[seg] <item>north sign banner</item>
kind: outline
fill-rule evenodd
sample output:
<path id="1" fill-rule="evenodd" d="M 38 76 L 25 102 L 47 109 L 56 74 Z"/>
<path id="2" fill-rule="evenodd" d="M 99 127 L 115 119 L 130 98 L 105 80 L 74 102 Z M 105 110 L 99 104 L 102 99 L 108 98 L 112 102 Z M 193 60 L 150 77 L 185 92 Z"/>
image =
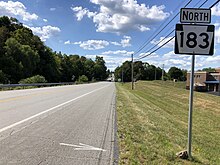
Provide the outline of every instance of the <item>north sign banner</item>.
<path id="1" fill-rule="evenodd" d="M 211 9 L 194 8 L 182 8 L 180 12 L 180 22 L 183 23 L 210 23 L 211 21 Z"/>

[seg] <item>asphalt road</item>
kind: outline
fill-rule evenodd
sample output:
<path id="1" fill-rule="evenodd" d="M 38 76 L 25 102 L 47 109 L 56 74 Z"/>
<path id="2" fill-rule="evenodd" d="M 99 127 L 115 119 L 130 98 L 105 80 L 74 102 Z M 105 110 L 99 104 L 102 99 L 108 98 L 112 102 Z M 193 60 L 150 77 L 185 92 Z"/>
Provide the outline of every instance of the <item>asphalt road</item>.
<path id="1" fill-rule="evenodd" d="M 102 82 L 102 83 L 45 88 L 32 89 L 26 90 L 0 91 L 0 165 L 44 165 L 48 164 L 55 165 L 82 165 L 86 164 L 93 165 L 117 164 L 114 156 L 116 147 L 115 142 L 115 83 Z"/>

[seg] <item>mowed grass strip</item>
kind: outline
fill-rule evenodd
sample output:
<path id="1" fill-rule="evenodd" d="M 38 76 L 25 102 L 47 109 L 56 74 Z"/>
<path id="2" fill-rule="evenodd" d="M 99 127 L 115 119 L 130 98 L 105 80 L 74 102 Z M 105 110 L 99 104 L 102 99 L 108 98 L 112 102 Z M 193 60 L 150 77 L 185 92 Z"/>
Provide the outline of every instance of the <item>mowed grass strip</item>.
<path id="1" fill-rule="evenodd" d="M 140 81 L 135 84 L 135 90 L 131 91 L 131 84 L 116 84 L 117 90 L 117 108 L 118 128 L 119 148 L 120 152 L 119 159 L 119 164 L 183 164 L 201 164 L 220 165 L 220 97 L 202 93 L 195 92 L 194 98 L 192 148 L 193 160 L 194 161 L 182 160 L 176 157 L 176 153 L 187 148 L 188 126 L 188 113 L 189 91 L 182 88 L 179 88 L 169 83 L 154 81 Z"/>

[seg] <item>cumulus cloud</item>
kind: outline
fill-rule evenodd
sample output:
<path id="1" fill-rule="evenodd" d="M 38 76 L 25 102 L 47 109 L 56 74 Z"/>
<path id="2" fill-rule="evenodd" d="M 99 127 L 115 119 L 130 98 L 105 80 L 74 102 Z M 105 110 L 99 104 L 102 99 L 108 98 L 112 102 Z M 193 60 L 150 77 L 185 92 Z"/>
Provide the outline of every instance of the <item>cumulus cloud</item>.
<path id="1" fill-rule="evenodd" d="M 55 11 L 57 9 L 55 8 L 50 8 L 50 11 Z"/>
<path id="2" fill-rule="evenodd" d="M 126 47 L 131 46 L 130 41 L 131 41 L 131 37 L 129 36 L 123 36 L 123 38 L 122 38 L 120 43 L 115 41 L 98 40 L 91 40 L 83 41 L 73 42 L 69 41 L 69 40 L 64 42 L 65 45 L 74 44 L 74 45 L 78 45 L 82 48 L 88 50 L 93 50 L 102 49 L 111 44 L 112 45 Z"/>
<path id="3" fill-rule="evenodd" d="M 44 22 L 48 22 L 48 20 L 47 19 L 43 19 Z"/>
<path id="4" fill-rule="evenodd" d="M 76 15 L 78 21 L 82 20 L 84 16 L 87 16 L 92 19 L 96 26 L 98 32 L 103 32 L 120 33 L 124 33 L 131 30 L 135 30 L 144 31 L 149 30 L 149 26 L 161 21 L 168 17 L 170 14 L 166 12 L 164 12 L 165 6 L 161 5 L 162 6 L 156 6 L 156 5 L 151 7 L 144 4 L 140 4 L 135 0 L 90 0 L 90 2 L 99 6 L 99 11 L 97 12 L 92 12 L 87 9 L 80 6 L 74 7 L 71 8 L 75 14 L 75 17 Z"/>
<path id="5" fill-rule="evenodd" d="M 102 49 L 109 45 L 109 42 L 104 40 L 90 40 L 86 41 L 83 41 L 75 42 L 72 44 L 78 45 L 82 48 L 86 50 L 95 50 Z M 70 44 L 70 42 L 67 43 Z"/>
<path id="6" fill-rule="evenodd" d="M 121 46 L 121 44 L 117 42 L 111 42 L 111 44 L 117 46 Z"/>
<path id="7" fill-rule="evenodd" d="M 122 40 L 121 41 L 121 45 L 122 47 L 126 47 L 131 46 L 130 41 L 131 41 L 131 37 L 129 36 L 124 36 Z"/>
<path id="8" fill-rule="evenodd" d="M 69 41 L 65 41 L 64 44 L 67 45 L 72 43 L 68 40 Z"/>
<path id="9" fill-rule="evenodd" d="M 215 30 L 215 35 L 217 44 L 218 43 L 220 43 L 220 26 L 219 28 Z"/>
<path id="10" fill-rule="evenodd" d="M 49 26 L 37 27 L 29 27 L 33 32 L 34 34 L 39 36 L 43 42 L 44 41 L 45 41 L 50 38 L 50 37 L 55 36 L 60 32 L 61 32 L 60 28 L 56 27 L 55 27 L 48 25 Z"/>
<path id="11" fill-rule="evenodd" d="M 130 51 L 122 50 L 117 50 L 115 51 L 108 51 L 101 53 L 104 55 L 114 55 L 127 56 L 131 56 L 131 54 L 135 53 L 132 51 L 128 52 Z"/>
<path id="12" fill-rule="evenodd" d="M 26 7 L 22 3 L 17 1 L 15 2 L 11 1 L 5 2 L 4 1 L 0 1 L 0 16 L 6 15 L 12 17 L 18 17 L 22 19 L 24 21 L 37 20 L 38 18 L 38 16 L 34 13 L 32 14 L 28 12 L 27 11 Z"/>
<path id="13" fill-rule="evenodd" d="M 216 16 L 220 16 L 220 4 L 218 2 L 218 4 L 214 6 L 211 10 L 212 10 L 212 15 Z"/>
<path id="14" fill-rule="evenodd" d="M 92 12 L 91 13 L 88 9 L 84 8 L 84 9 L 80 6 L 76 7 L 71 7 L 72 10 L 76 13 L 75 16 L 77 17 L 77 21 L 81 21 L 86 14 L 89 18 L 90 18 L 94 16 L 96 13 Z"/>

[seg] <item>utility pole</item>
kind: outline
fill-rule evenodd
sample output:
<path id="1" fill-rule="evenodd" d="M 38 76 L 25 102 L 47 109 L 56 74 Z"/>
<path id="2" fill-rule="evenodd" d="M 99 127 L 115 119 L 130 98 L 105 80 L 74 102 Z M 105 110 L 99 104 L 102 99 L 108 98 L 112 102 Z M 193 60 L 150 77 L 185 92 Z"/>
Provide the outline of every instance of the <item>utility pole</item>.
<path id="1" fill-rule="evenodd" d="M 124 82 L 124 78 L 123 67 L 122 68 L 122 84 Z"/>
<path id="2" fill-rule="evenodd" d="M 162 72 L 162 82 L 164 79 L 164 65 L 163 63 Z"/>
<path id="3" fill-rule="evenodd" d="M 133 91 L 134 87 L 134 76 L 133 78 L 134 73 L 133 62 L 133 53 L 131 56 L 132 62 L 131 60 L 132 64 L 131 62 L 131 68 L 132 72 L 131 75 L 132 87 L 131 87 Z"/>
<path id="4" fill-rule="evenodd" d="M 155 66 L 155 81 L 157 79 L 157 75 L 156 68 Z"/>

